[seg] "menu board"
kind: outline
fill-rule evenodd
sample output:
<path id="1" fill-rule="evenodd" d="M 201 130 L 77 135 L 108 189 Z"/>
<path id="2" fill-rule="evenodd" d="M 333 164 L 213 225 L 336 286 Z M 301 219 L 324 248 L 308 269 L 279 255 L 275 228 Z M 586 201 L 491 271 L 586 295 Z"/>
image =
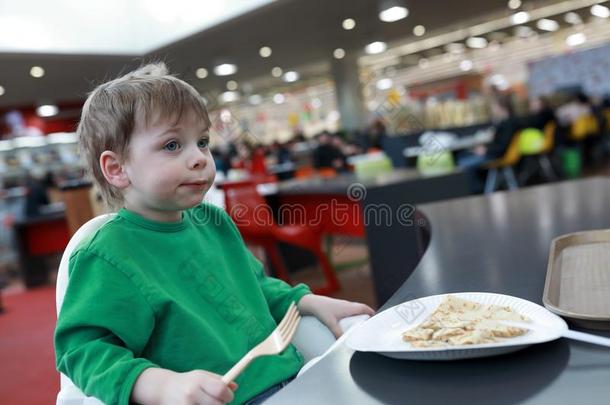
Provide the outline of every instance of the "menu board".
<path id="1" fill-rule="evenodd" d="M 586 94 L 594 96 L 602 96 L 610 94 L 610 80 L 607 80 L 610 69 L 610 44 L 600 47 L 561 55 L 529 63 L 529 93 L 531 97 L 550 94 L 560 89 L 580 87 Z"/>

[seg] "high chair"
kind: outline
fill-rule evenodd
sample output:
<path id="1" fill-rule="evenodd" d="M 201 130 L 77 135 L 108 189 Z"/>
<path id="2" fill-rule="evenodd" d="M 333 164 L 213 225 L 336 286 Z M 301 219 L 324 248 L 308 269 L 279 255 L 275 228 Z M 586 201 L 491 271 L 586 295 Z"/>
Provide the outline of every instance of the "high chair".
<path id="1" fill-rule="evenodd" d="M 334 336 L 317 318 L 310 316 L 305 316 L 301 321 L 292 342 L 303 356 L 304 360 L 307 364 L 303 368 L 300 374 L 322 357 L 332 351 L 341 342 L 336 340 Z M 94 232 L 109 220 L 113 218 L 116 214 L 104 214 L 90 220 L 80 227 L 70 240 L 62 256 L 57 276 L 56 291 L 56 310 L 59 315 L 69 281 L 69 258 L 73 251 L 83 239 Z M 57 396 L 56 405 L 105 405 L 95 397 L 88 397 L 66 376 L 60 373 L 60 391 Z M 354 326 L 362 322 L 369 317 L 361 315 L 341 319 L 340 325 L 345 334 Z"/>

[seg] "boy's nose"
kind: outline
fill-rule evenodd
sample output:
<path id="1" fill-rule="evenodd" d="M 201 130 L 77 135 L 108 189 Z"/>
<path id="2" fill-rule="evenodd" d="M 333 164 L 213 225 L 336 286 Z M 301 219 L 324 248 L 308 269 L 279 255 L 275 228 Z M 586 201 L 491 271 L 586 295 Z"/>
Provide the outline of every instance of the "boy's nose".
<path id="1" fill-rule="evenodd" d="M 204 153 L 204 152 L 197 148 L 190 158 L 189 164 L 189 168 L 192 169 L 200 169 L 206 166 L 206 157 Z"/>

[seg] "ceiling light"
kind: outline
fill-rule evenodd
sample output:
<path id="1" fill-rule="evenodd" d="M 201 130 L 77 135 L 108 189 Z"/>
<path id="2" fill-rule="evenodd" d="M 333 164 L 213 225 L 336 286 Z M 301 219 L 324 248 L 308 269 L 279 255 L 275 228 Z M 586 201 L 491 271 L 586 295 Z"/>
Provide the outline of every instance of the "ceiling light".
<path id="1" fill-rule="evenodd" d="M 610 9 L 608 9 L 608 7 L 601 5 L 597 4 L 597 5 L 592 6 L 590 10 L 591 14 L 597 17 L 602 18 L 606 18 L 610 17 Z"/>
<path id="2" fill-rule="evenodd" d="M 471 37 L 467 39 L 466 44 L 471 48 L 479 49 L 484 48 L 487 46 L 488 42 L 486 38 L 482 37 Z"/>
<path id="3" fill-rule="evenodd" d="M 299 75 L 296 71 L 289 71 L 284 74 L 283 79 L 286 82 L 294 82 L 298 80 L 300 76 Z"/>
<path id="4" fill-rule="evenodd" d="M 564 19 L 567 23 L 574 25 L 581 24 L 583 22 L 581 18 L 577 13 L 573 12 L 569 12 L 565 14 Z"/>
<path id="5" fill-rule="evenodd" d="M 429 66 L 429 62 L 428 59 L 424 58 L 421 58 L 418 62 L 419 67 L 422 68 L 427 68 Z"/>
<path id="6" fill-rule="evenodd" d="M 35 78 L 40 78 L 44 76 L 45 72 L 45 71 L 42 67 L 38 66 L 33 66 L 30 70 L 30 75 Z"/>
<path id="7" fill-rule="evenodd" d="M 273 77 L 279 77 L 281 76 L 283 72 L 281 68 L 279 67 L 274 67 L 273 69 L 272 67 L 271 73 Z"/>
<path id="8" fill-rule="evenodd" d="M 465 60 L 461 61 L 459 66 L 462 71 L 470 71 L 473 67 L 473 62 L 470 60 Z"/>
<path id="9" fill-rule="evenodd" d="M 342 26 L 345 30 L 349 30 L 353 29 L 356 25 L 356 23 L 354 19 L 348 18 L 344 20 L 343 19 Z"/>
<path id="10" fill-rule="evenodd" d="M 529 21 L 530 17 L 529 13 L 525 12 L 526 11 L 522 11 L 514 14 L 510 17 L 512 25 L 516 25 L 523 24 Z"/>
<path id="11" fill-rule="evenodd" d="M 233 64 L 225 63 L 214 67 L 214 73 L 218 76 L 224 76 L 231 75 L 237 72 L 237 66 Z"/>
<path id="12" fill-rule="evenodd" d="M 285 102 L 285 96 L 282 94 L 280 93 L 278 93 L 274 95 L 273 98 L 274 103 L 279 104 L 281 104 Z"/>
<path id="13" fill-rule="evenodd" d="M 453 54 L 459 54 L 464 52 L 465 48 L 464 44 L 460 43 L 450 43 L 445 46 L 445 50 Z"/>
<path id="14" fill-rule="evenodd" d="M 248 101 L 253 105 L 257 105 L 261 103 L 262 102 L 262 98 L 260 95 L 256 94 L 249 96 Z"/>
<path id="15" fill-rule="evenodd" d="M 426 30 L 424 26 L 422 25 L 418 25 L 413 28 L 413 34 L 416 36 L 422 36 L 425 34 Z"/>
<path id="16" fill-rule="evenodd" d="M 400 0 L 382 0 L 380 6 L 379 19 L 385 22 L 393 22 L 398 21 L 405 18 L 409 15 L 409 10 L 405 6 Z"/>
<path id="17" fill-rule="evenodd" d="M 271 48 L 267 46 L 264 46 L 259 49 L 259 53 L 261 57 L 266 58 L 271 56 L 272 52 Z"/>
<path id="18" fill-rule="evenodd" d="M 538 29 L 551 32 L 556 31 L 559 29 L 559 25 L 556 21 L 549 19 L 542 19 L 538 20 L 536 25 Z"/>
<path id="19" fill-rule="evenodd" d="M 387 48 L 387 46 L 385 42 L 378 41 L 368 44 L 365 48 L 365 52 L 368 54 L 376 54 L 384 52 Z"/>
<path id="20" fill-rule="evenodd" d="M 569 35 L 566 39 L 566 44 L 571 47 L 573 47 L 584 44 L 586 41 L 586 37 L 584 33 L 576 33 Z"/>
<path id="21" fill-rule="evenodd" d="M 522 4 L 521 0 L 509 0 L 508 2 L 508 6 L 509 8 L 515 10 L 513 9 L 518 9 Z"/>
<path id="22" fill-rule="evenodd" d="M 342 59 L 345 55 L 345 50 L 341 48 L 338 48 L 333 51 L 333 56 L 337 59 Z"/>
<path id="23" fill-rule="evenodd" d="M 393 83 L 392 79 L 386 78 L 385 78 L 376 82 L 376 88 L 379 90 L 387 90 L 391 88 L 393 84 Z"/>
<path id="24" fill-rule="evenodd" d="M 196 70 L 196 74 L 197 78 L 202 79 L 206 78 L 208 76 L 208 72 L 207 69 L 203 68 L 199 68 Z"/>
<path id="25" fill-rule="evenodd" d="M 0 96 L 1 96 L 5 94 L 5 90 L 3 86 L 0 86 Z"/>
<path id="26" fill-rule="evenodd" d="M 233 91 L 237 90 L 238 86 L 237 82 L 233 80 L 227 82 L 226 86 L 228 90 Z"/>
<path id="27" fill-rule="evenodd" d="M 235 91 L 226 91 L 220 95 L 220 98 L 222 102 L 227 103 L 237 101 L 239 98 L 239 93 Z"/>
<path id="28" fill-rule="evenodd" d="M 37 106 L 36 112 L 38 116 L 43 117 L 50 117 L 56 115 L 59 111 L 58 107 L 54 105 L 42 105 L 38 107 Z"/>

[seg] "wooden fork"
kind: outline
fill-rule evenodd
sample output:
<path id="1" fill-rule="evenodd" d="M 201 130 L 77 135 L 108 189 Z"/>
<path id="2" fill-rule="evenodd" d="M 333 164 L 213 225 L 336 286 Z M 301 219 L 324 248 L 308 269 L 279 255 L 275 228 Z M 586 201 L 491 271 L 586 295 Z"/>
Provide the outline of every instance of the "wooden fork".
<path id="1" fill-rule="evenodd" d="M 273 332 L 264 340 L 252 349 L 239 361 L 222 377 L 222 381 L 227 385 L 232 381 L 249 365 L 251 361 L 260 356 L 271 355 L 281 353 L 288 345 L 291 341 L 295 333 L 300 320 L 300 315 L 294 302 L 292 302 L 284 317 Z"/>

